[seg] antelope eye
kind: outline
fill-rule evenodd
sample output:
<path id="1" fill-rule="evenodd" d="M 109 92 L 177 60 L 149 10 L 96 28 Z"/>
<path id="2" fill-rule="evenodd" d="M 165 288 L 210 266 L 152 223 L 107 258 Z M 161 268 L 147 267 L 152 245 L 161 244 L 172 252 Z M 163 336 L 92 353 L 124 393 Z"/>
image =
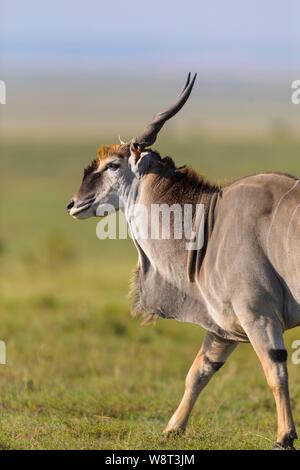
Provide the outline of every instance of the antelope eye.
<path id="1" fill-rule="evenodd" d="M 119 164 L 121 163 L 112 162 L 107 164 L 107 168 L 114 170 L 115 170 L 119 169 L 121 165 Z"/>

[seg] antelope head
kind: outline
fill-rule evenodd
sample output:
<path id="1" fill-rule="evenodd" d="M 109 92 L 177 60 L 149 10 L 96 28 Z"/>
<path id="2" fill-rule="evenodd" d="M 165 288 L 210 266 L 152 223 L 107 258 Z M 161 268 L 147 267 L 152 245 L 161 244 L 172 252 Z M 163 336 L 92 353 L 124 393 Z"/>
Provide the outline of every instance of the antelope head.
<path id="1" fill-rule="evenodd" d="M 108 205 L 116 210 L 120 209 L 120 200 L 124 199 L 132 189 L 136 186 L 140 176 L 141 162 L 145 162 L 150 159 L 154 159 L 156 154 L 147 149 L 155 142 L 158 134 L 165 122 L 178 113 L 188 99 L 192 90 L 196 77 L 196 73 L 191 81 L 191 74 L 189 73 L 186 83 L 181 93 L 176 102 L 165 111 L 156 114 L 141 134 L 127 143 L 122 142 L 118 144 L 100 147 L 98 151 L 97 157 L 84 171 L 83 179 L 80 187 L 67 206 L 68 213 L 74 217 L 79 218 L 86 218 L 102 214 L 101 208 Z"/>

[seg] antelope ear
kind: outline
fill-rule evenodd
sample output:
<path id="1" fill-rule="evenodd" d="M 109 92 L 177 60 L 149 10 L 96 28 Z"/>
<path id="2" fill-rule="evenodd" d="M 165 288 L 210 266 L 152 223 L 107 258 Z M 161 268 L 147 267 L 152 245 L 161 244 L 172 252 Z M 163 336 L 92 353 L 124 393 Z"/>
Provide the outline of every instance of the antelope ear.
<path id="1" fill-rule="evenodd" d="M 130 148 L 130 153 L 129 162 L 130 162 L 132 170 L 137 177 L 139 172 L 138 169 L 138 164 L 141 157 L 141 152 L 138 146 L 139 145 L 135 143 L 131 143 Z"/>
<path id="2" fill-rule="evenodd" d="M 141 177 L 147 173 L 148 173 L 154 162 L 158 159 L 160 159 L 161 158 L 150 150 L 140 151 L 139 149 L 137 154 L 137 152 L 131 152 L 131 154 L 129 160 L 131 164 L 131 168 L 134 173 L 137 177 Z"/>
<path id="3" fill-rule="evenodd" d="M 142 151 L 141 150 L 138 144 L 139 143 L 133 142 L 130 146 L 130 156 L 136 165 L 141 156 Z"/>

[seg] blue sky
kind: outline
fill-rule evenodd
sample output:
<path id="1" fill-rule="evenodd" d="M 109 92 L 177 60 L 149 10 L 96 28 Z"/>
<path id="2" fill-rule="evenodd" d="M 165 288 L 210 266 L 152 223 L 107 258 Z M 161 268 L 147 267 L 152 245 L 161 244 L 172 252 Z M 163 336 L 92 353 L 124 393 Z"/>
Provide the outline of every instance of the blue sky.
<path id="1" fill-rule="evenodd" d="M 296 0 L 175 0 L 153 1 L 131 0 L 124 1 L 118 0 L 105 1 L 99 0 L 53 0 L 49 1 L 29 0 L 1 0 L 1 32 L 2 54 L 5 64 L 36 65 L 43 63 L 53 64 L 60 63 L 76 66 L 101 64 L 118 65 L 171 65 L 200 63 L 207 68 L 233 68 L 254 67 L 265 69 L 272 69 L 297 66 L 296 61 L 299 56 L 300 40 L 299 24 L 300 12 L 300 2 Z"/>

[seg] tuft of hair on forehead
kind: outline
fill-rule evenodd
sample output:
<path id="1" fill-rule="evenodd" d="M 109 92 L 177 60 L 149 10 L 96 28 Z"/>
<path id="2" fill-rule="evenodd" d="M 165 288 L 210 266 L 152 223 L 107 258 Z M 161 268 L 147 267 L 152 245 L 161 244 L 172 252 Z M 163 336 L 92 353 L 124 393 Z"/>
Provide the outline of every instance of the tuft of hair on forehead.
<path id="1" fill-rule="evenodd" d="M 122 144 L 114 144 L 110 145 L 103 145 L 99 148 L 97 152 L 99 162 L 100 161 L 102 161 L 114 155 L 124 156 L 124 151 L 122 154 Z"/>
<path id="2" fill-rule="evenodd" d="M 111 145 L 103 145 L 98 149 L 97 154 L 97 158 L 92 161 L 84 170 L 84 176 L 86 176 L 97 169 L 101 161 L 103 161 L 106 159 L 115 155 L 121 157 L 129 156 L 129 148 L 127 145 L 121 144 L 113 144 Z"/>

